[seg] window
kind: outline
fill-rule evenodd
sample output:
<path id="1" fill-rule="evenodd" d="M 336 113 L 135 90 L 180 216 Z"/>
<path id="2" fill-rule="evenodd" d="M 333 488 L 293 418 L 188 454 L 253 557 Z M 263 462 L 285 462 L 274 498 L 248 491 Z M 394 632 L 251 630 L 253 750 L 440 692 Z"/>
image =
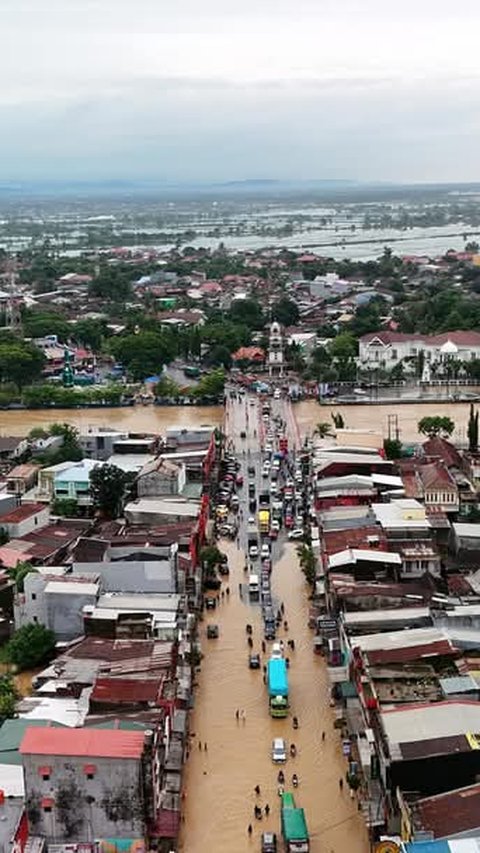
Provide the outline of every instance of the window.
<path id="1" fill-rule="evenodd" d="M 43 773 L 42 776 L 42 780 L 45 781 L 49 781 L 50 779 L 50 773 Z"/>
<path id="2" fill-rule="evenodd" d="M 37 616 L 33 616 L 33 622 L 36 623 L 38 622 L 38 618 Z"/>
<path id="3" fill-rule="evenodd" d="M 43 809 L 44 813 L 51 813 L 52 811 L 52 807 L 50 806 L 44 806 Z"/>
<path id="4" fill-rule="evenodd" d="M 37 596 L 36 597 L 36 593 L 32 593 L 31 596 L 31 600 L 34 601 L 35 601 Z"/>

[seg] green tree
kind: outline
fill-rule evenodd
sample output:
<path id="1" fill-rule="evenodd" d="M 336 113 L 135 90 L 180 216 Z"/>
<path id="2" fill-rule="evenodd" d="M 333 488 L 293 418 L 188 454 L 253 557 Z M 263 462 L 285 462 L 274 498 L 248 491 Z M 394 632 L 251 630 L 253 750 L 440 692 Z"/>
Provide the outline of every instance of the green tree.
<path id="1" fill-rule="evenodd" d="M 71 330 L 71 334 L 74 340 L 90 348 L 95 352 L 100 352 L 104 338 L 108 336 L 109 333 L 106 321 L 94 319 L 85 319 L 77 321 Z"/>
<path id="2" fill-rule="evenodd" d="M 24 580 L 27 575 L 31 573 L 35 573 L 38 571 L 27 561 L 18 561 L 15 567 L 10 568 L 8 571 L 9 575 L 15 583 L 17 591 L 20 593 L 24 593 Z"/>
<path id="3" fill-rule="evenodd" d="M 11 382 L 20 389 L 33 382 L 39 378 L 45 363 L 45 357 L 42 351 L 33 344 L 16 340 L 0 339 L 0 383 L 6 383 Z"/>
<path id="4" fill-rule="evenodd" d="M 5 647 L 5 656 L 8 662 L 16 667 L 19 671 L 32 668 L 50 659 L 54 655 L 56 641 L 54 633 L 39 623 L 29 623 L 16 631 Z"/>
<path id="5" fill-rule="evenodd" d="M 331 425 L 327 422 L 320 422 L 315 426 L 314 434 L 320 437 L 320 438 L 324 438 L 332 434 L 332 430 Z"/>
<path id="6" fill-rule="evenodd" d="M 299 319 L 300 313 L 297 304 L 287 297 L 282 297 L 279 301 L 273 304 L 272 309 L 272 319 L 284 326 L 295 326 Z"/>
<path id="7" fill-rule="evenodd" d="M 453 420 L 447 416 L 426 416 L 418 422 L 418 431 L 422 434 L 426 435 L 430 438 L 438 436 L 449 438 L 455 429 L 455 425 Z"/>
<path id="8" fill-rule="evenodd" d="M 100 271 L 98 276 L 89 284 L 89 295 L 108 301 L 121 302 L 129 299 L 132 293 L 131 282 L 131 274 L 121 266 L 104 266 Z"/>
<path id="9" fill-rule="evenodd" d="M 49 335 L 56 335 L 59 341 L 65 343 L 68 341 L 71 334 L 72 328 L 65 318 L 56 313 L 34 310 L 26 310 L 22 316 L 23 329 L 26 336 L 34 338 L 43 338 Z"/>
<path id="10" fill-rule="evenodd" d="M 204 397 L 213 397 L 217 398 L 222 396 L 224 392 L 226 378 L 225 371 L 221 368 L 219 368 L 204 375 L 198 383 L 193 392 L 194 396 L 199 398 Z"/>
<path id="11" fill-rule="evenodd" d="M 90 489 L 94 508 L 109 518 L 117 518 L 121 514 L 125 500 L 134 483 L 135 475 L 130 473 L 126 473 L 116 466 L 107 464 L 95 466 L 90 475 Z"/>
<path id="12" fill-rule="evenodd" d="M 472 402 L 470 409 L 467 431 L 469 446 L 469 451 L 472 453 L 478 453 L 479 435 L 479 413 L 477 409 L 476 413 Z"/>
<path id="13" fill-rule="evenodd" d="M 2 723 L 5 719 L 14 717 L 15 707 L 18 696 L 14 683 L 13 678 L 11 674 L 0 675 L 0 723 Z"/>
<path id="14" fill-rule="evenodd" d="M 226 346 L 217 345 L 211 349 L 204 360 L 206 365 L 221 365 L 226 369 L 230 369 L 232 362 L 230 351 Z"/>
<path id="15" fill-rule="evenodd" d="M 329 352 L 331 356 L 337 359 L 347 359 L 354 358 L 358 353 L 358 343 L 355 337 L 351 334 L 347 332 L 343 332 L 331 341 L 328 346 Z"/>
<path id="16" fill-rule="evenodd" d="M 173 340 L 163 335 L 159 332 L 149 331 L 142 331 L 137 334 L 130 334 L 112 339 L 110 343 L 110 347 L 116 359 L 124 365 L 135 380 L 142 380 L 149 376 L 160 373 L 165 365 L 172 361 L 176 354 L 176 350 Z"/>
<path id="17" fill-rule="evenodd" d="M 306 544 L 303 544 L 297 548 L 297 553 L 299 558 L 300 566 L 307 582 L 311 587 L 315 586 L 317 563 L 312 547 Z"/>
<path id="18" fill-rule="evenodd" d="M 77 501 L 73 498 L 56 498 L 52 504 L 52 514 L 58 516 L 70 518 L 76 518 L 79 514 L 79 506 Z"/>
<path id="19" fill-rule="evenodd" d="M 265 321 L 260 304 L 256 300 L 248 299 L 237 299 L 233 301 L 227 318 L 234 322 L 238 322 L 246 326 L 251 329 L 258 330 L 262 329 L 265 325 Z"/>
<path id="20" fill-rule="evenodd" d="M 332 420 L 336 429 L 340 430 L 345 428 L 345 422 L 342 414 L 340 413 L 336 413 L 332 412 L 331 414 Z"/>
<path id="21" fill-rule="evenodd" d="M 392 460 L 399 459 L 402 455 L 402 441 L 395 439 L 388 439 L 388 438 L 384 440 L 383 446 L 385 453 L 387 459 Z"/>
<path id="22" fill-rule="evenodd" d="M 202 548 L 200 552 L 200 559 L 204 568 L 207 577 L 216 577 L 216 568 L 222 561 L 224 555 L 216 545 L 207 545 Z"/>
<path id="23" fill-rule="evenodd" d="M 172 379 L 167 375 L 163 375 L 155 387 L 155 395 L 158 397 L 166 397 L 176 399 L 180 396 L 180 386 Z"/>

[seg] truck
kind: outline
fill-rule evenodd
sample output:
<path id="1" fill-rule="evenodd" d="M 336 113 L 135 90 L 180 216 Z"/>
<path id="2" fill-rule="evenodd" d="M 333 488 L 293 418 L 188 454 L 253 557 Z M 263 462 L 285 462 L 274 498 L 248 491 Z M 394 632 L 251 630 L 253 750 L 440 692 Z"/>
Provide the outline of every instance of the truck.
<path id="1" fill-rule="evenodd" d="M 270 523 L 270 511 L 267 509 L 260 509 L 258 513 L 258 521 L 260 533 L 265 535 L 269 533 Z"/>
<path id="2" fill-rule="evenodd" d="M 270 715 L 275 718 L 284 718 L 288 716 L 288 683 L 287 668 L 285 659 L 272 658 L 268 661 L 267 668 L 267 682 L 269 698 L 269 703 Z"/>
<path id="3" fill-rule="evenodd" d="M 259 594 L 259 578 L 257 574 L 250 574 L 249 577 L 248 587 L 249 589 L 249 594 L 251 598 L 257 598 L 258 600 Z"/>
<path id="4" fill-rule="evenodd" d="M 293 794 L 289 792 L 282 793 L 281 814 L 281 827 L 287 853 L 309 853 L 310 848 L 309 843 L 309 836 L 305 816 L 304 809 L 296 807 Z"/>

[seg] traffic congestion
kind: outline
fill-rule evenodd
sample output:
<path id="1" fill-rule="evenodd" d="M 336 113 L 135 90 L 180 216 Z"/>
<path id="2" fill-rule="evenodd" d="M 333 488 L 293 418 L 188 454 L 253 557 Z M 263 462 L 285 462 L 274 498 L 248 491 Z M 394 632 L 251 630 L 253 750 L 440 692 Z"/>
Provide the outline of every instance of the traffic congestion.
<path id="1" fill-rule="evenodd" d="M 227 442 L 216 496 L 215 521 L 218 543 L 227 560 L 219 589 L 206 592 L 206 600 L 216 597 L 215 606 L 204 611 L 204 654 L 193 716 L 192 749 L 187 768 L 185 815 L 181 849 L 190 851 L 257 850 L 266 853 L 304 853 L 347 849 L 360 853 L 367 849 L 363 827 L 355 805 L 339 792 L 338 780 L 344 771 L 339 741 L 333 730 L 326 673 L 319 658 L 312 653 L 312 640 L 308 626 L 308 589 L 300 571 L 296 550 L 314 522 L 307 456 L 303 455 L 292 425 L 288 404 L 279 391 L 262 398 L 233 389 L 229 390 L 225 423 Z M 208 808 L 220 810 L 212 825 L 203 819 Z"/>

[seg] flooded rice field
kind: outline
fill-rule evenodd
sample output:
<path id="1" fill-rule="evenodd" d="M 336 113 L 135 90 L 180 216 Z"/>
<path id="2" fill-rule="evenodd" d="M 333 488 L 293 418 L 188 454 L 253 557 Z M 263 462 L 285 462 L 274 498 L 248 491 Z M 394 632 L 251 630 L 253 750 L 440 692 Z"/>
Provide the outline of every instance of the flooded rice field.
<path id="1" fill-rule="evenodd" d="M 221 542 L 220 547 L 228 554 L 231 572 L 227 582 L 232 593 L 200 625 L 204 657 L 199 676 L 191 722 L 192 742 L 186 767 L 184 813 L 179 849 L 185 853 L 218 853 L 260 850 L 261 832 L 268 830 L 280 833 L 280 801 L 277 791 L 277 769 L 270 756 L 272 738 L 281 737 L 297 746 L 297 757 L 288 759 L 284 767 L 287 790 L 292 790 L 291 775 L 296 772 L 300 783 L 294 795 L 298 805 L 304 808 L 311 839 L 311 853 L 366 853 L 368 846 L 366 831 L 355 800 L 351 800 L 347 791 L 340 792 L 338 782 L 346 770 L 339 734 L 334 729 L 324 660 L 313 653 L 312 634 L 308 627 L 308 589 L 299 568 L 294 544 L 285 545 L 279 561 L 275 562 L 272 577 L 273 596 L 284 603 L 289 631 L 279 631 L 279 639 L 295 638 L 295 651 L 291 652 L 289 675 L 292 711 L 286 720 L 269 717 L 267 695 L 261 670 L 249 670 L 246 624 L 252 623 L 254 643 L 252 651 L 261 653 L 262 630 L 260 606 L 250 603 L 245 587 L 241 598 L 238 584 L 245 584 L 244 556 L 234 543 Z M 255 803 L 270 806 L 270 814 L 260 821 L 253 819 Z M 220 638 L 206 641 L 205 632 L 208 623 L 219 624 Z M 292 715 L 299 718 L 299 729 L 293 732 Z M 237 709 L 245 712 L 245 720 L 235 718 Z M 254 793 L 257 783 L 262 791 L 258 798 Z M 246 832 L 250 822 L 253 827 L 252 838 Z M 327 735 L 322 743 L 322 731 Z"/>

